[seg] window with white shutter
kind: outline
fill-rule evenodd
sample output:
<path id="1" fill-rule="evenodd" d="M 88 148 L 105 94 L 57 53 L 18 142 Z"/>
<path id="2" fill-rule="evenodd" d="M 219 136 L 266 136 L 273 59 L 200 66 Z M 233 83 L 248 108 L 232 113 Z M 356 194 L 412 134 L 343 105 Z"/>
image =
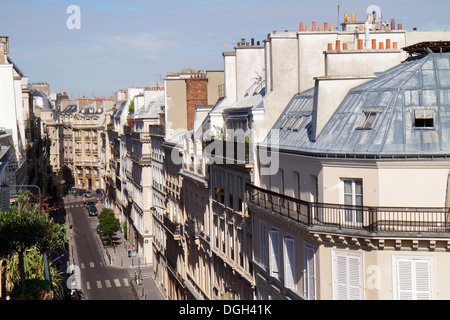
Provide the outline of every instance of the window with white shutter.
<path id="1" fill-rule="evenodd" d="M 305 261 L 304 265 L 305 269 L 304 276 L 305 274 L 305 295 L 308 300 L 315 300 L 315 264 L 314 251 L 313 247 L 309 246 L 310 245 L 305 245 L 304 251 L 305 253 Z"/>
<path id="2" fill-rule="evenodd" d="M 396 263 L 397 289 L 397 299 L 402 300 L 430 300 L 432 295 L 431 290 L 431 275 L 430 266 L 431 264 L 429 259 L 398 258 Z"/>
<path id="3" fill-rule="evenodd" d="M 273 277 L 279 278 L 279 234 L 278 230 L 272 229 L 269 232 L 269 259 L 270 257 L 269 265 L 270 275 Z"/>
<path id="4" fill-rule="evenodd" d="M 363 298 L 362 277 L 362 270 L 361 255 L 335 252 L 334 259 L 334 298 L 337 300 L 360 300 Z"/>
<path id="5" fill-rule="evenodd" d="M 289 237 L 285 237 L 284 240 L 284 284 L 286 288 L 293 289 L 295 290 L 295 268 L 296 270 L 295 263 L 295 242 L 293 238 Z"/>

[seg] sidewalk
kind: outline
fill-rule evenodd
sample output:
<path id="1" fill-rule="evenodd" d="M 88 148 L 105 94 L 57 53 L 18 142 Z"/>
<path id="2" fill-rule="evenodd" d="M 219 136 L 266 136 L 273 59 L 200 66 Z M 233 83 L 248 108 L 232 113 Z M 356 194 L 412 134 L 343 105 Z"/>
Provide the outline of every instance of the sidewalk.
<path id="1" fill-rule="evenodd" d="M 105 265 L 116 268 L 123 268 L 129 271 L 131 286 L 137 300 L 163 300 L 163 298 L 156 286 L 154 279 L 153 267 L 151 264 L 143 262 L 138 256 L 129 258 L 127 249 L 128 245 L 132 246 L 127 239 L 124 239 L 124 233 L 119 231 L 113 237 L 116 244 L 114 247 L 106 247 L 101 240 L 100 236 L 97 238 L 100 248 L 103 248 L 103 256 Z M 105 206 L 103 203 L 97 203 L 96 207 L 97 207 L 99 214 Z M 75 199 L 71 197 L 64 201 L 66 204 Z M 97 196 L 93 196 L 91 201 L 97 199 Z M 82 197 L 78 197 L 77 201 L 82 201 Z M 98 223 L 97 216 L 95 222 L 96 226 Z M 140 277 L 141 281 L 138 281 Z"/>

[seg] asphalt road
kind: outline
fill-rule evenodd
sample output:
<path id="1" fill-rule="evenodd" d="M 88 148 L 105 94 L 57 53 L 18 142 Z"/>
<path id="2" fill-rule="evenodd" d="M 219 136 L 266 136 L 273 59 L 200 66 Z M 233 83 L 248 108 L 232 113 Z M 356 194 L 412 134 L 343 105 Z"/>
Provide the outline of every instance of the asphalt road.
<path id="1" fill-rule="evenodd" d="M 70 217 L 74 234 L 73 248 L 76 252 L 75 264 L 81 274 L 79 283 L 85 299 L 88 300 L 135 300 L 130 281 L 131 279 L 129 271 L 125 269 L 116 268 L 106 265 L 103 256 L 104 251 L 100 244 L 99 237 L 96 231 L 98 221 L 97 217 L 91 217 L 86 210 L 80 197 L 77 198 L 81 201 L 66 203 L 66 212 Z"/>

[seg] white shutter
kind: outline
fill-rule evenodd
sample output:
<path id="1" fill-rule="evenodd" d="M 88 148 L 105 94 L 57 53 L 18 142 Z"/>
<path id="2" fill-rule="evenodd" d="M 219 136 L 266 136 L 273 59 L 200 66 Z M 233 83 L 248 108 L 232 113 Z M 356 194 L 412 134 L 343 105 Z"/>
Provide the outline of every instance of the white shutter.
<path id="1" fill-rule="evenodd" d="M 314 250 L 313 248 L 309 246 L 305 246 L 305 263 L 306 271 L 305 269 L 306 281 L 306 296 L 308 300 L 314 300 L 315 298 L 315 271 L 314 254 Z"/>
<path id="2" fill-rule="evenodd" d="M 413 300 L 413 289 L 412 260 L 398 260 L 397 263 L 398 277 L 397 275 L 398 281 L 398 298 L 401 300 Z"/>
<path id="3" fill-rule="evenodd" d="M 285 263 L 284 274 L 285 286 L 286 288 L 295 289 L 295 248 L 294 239 L 292 238 L 286 237 L 284 241 L 285 243 L 285 257 L 284 259 Z"/>
<path id="4" fill-rule="evenodd" d="M 397 272 L 398 284 L 397 282 L 398 299 L 403 300 L 427 300 L 431 299 L 430 260 L 401 259 L 397 259 Z"/>
<path id="5" fill-rule="evenodd" d="M 431 292 L 430 269 L 430 262 L 427 260 L 415 260 L 415 271 L 416 293 L 416 300 L 431 300 Z"/>
<path id="6" fill-rule="evenodd" d="M 361 260 L 359 256 L 353 256 L 349 255 L 347 258 L 348 264 L 348 300 L 362 300 L 361 269 Z"/>
<path id="7" fill-rule="evenodd" d="M 335 282 L 335 298 L 338 300 L 347 300 L 347 260 L 345 255 L 343 254 L 336 254 L 335 259 L 336 264 L 335 269 L 336 267 Z"/>
<path id="8" fill-rule="evenodd" d="M 353 255 L 341 253 L 335 253 L 335 299 L 340 300 L 357 300 L 362 299 L 362 282 L 361 278 L 362 274 L 361 269 L 361 257 L 358 255 Z"/>
<path id="9" fill-rule="evenodd" d="M 276 230 L 270 230 L 269 234 L 270 238 L 269 246 L 270 252 L 270 260 L 269 265 L 270 271 L 270 275 L 274 277 L 279 277 L 279 232 Z"/>

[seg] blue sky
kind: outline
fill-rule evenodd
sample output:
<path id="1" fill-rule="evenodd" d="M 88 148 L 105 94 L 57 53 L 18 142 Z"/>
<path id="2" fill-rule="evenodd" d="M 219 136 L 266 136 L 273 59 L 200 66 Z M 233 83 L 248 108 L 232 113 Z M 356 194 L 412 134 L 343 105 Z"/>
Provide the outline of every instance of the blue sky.
<path id="1" fill-rule="evenodd" d="M 368 1 L 364 0 L 170 0 L 163 1 L 145 0 L 0 0 L 0 34 L 10 37 L 10 56 L 23 72 L 30 77 L 31 82 L 48 81 L 52 92 L 67 91 L 73 99 L 82 96 L 112 96 L 116 90 L 133 86 L 150 86 L 162 81 L 167 73 L 189 68 L 207 70 L 223 69 L 222 51 L 232 51 L 235 44 L 242 38 L 264 40 L 269 32 L 276 30 L 298 31 L 299 21 L 309 25 L 313 21 L 337 25 L 337 4 L 341 5 L 340 13 L 342 22 L 344 13 L 355 12 L 358 19 L 363 19 L 368 5 L 377 4 L 381 9 L 384 20 L 389 21 L 393 18 L 406 29 L 450 29 L 450 0 L 389 0 Z M 81 29 L 68 30 L 66 22 L 70 15 L 66 11 L 70 5 L 77 5 L 81 11 Z"/>

